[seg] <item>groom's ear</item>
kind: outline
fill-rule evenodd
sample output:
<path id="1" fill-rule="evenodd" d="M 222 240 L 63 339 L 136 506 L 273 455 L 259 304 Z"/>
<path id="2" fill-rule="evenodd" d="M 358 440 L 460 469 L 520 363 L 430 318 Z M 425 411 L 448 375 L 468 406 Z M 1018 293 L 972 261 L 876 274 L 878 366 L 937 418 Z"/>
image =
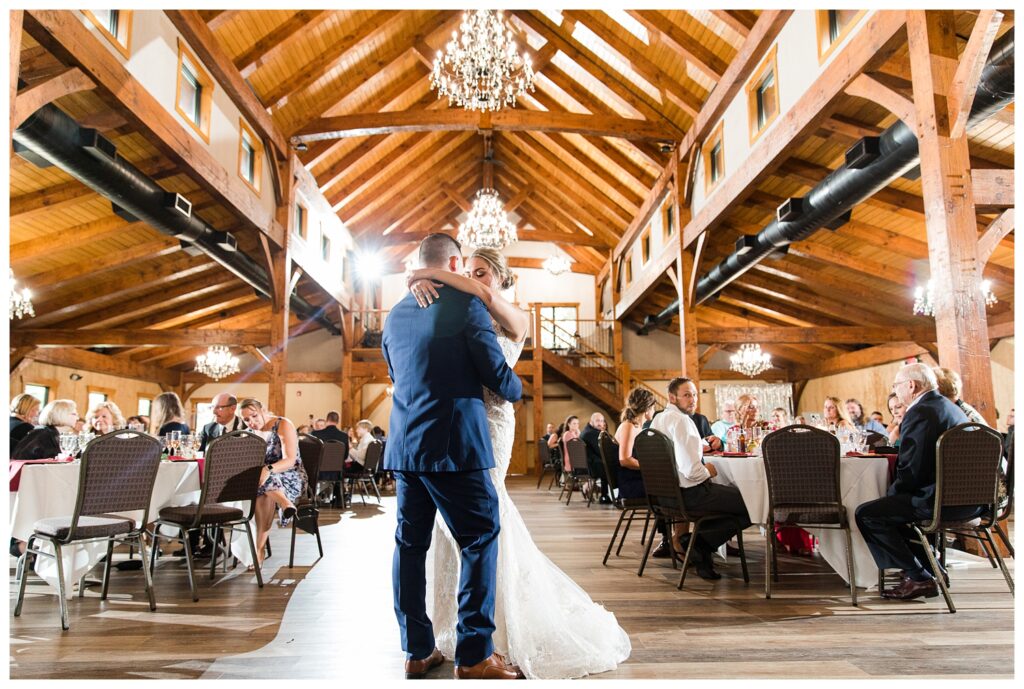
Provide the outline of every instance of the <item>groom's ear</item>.
<path id="1" fill-rule="evenodd" d="M 462 265 L 462 261 L 461 257 L 451 256 L 449 259 L 449 272 L 457 273 L 461 272 Z"/>

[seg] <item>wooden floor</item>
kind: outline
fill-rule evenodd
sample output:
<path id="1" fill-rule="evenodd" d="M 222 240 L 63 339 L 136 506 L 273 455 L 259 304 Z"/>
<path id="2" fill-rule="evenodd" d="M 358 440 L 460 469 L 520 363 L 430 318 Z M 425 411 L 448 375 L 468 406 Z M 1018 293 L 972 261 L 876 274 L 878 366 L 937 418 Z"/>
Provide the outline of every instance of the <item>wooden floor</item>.
<path id="1" fill-rule="evenodd" d="M 881 601 L 876 592 L 862 593 L 860 608 L 852 609 L 844 582 L 817 559 L 781 557 L 782 579 L 769 602 L 763 598 L 763 542 L 752 529 L 747 537 L 752 583 L 744 586 L 737 564 L 719 567 L 726 577 L 714 584 L 689 576 L 685 592 L 675 589 L 678 574 L 664 561 L 653 561 L 642 579 L 636 576 L 640 532 L 606 568 L 599 564 L 618 513 L 607 507 L 558 504 L 554 492 L 535 491 L 533 479 L 511 479 L 511 492 L 539 546 L 597 600 L 614 612 L 632 640 L 633 652 L 627 663 L 600 678 L 833 678 L 938 677 L 973 678 L 1013 676 L 1013 601 L 1000 574 L 985 562 L 964 554 L 950 566 L 957 614 L 947 614 L 941 598 L 903 603 Z M 95 589 L 70 602 L 71 630 L 61 633 L 56 599 L 51 588 L 32 578 L 21 618 L 10 618 L 11 678 L 365 678 L 401 679 L 402 656 L 391 601 L 390 575 L 395 499 L 385 495 L 382 507 L 375 503 L 346 512 L 328 511 L 321 518 L 325 557 L 317 562 L 314 538 L 300 535 L 294 570 L 287 567 L 288 531 L 273 533 L 274 557 L 265 564 L 266 587 L 259 591 L 253 575 L 240 569 L 201 580 L 199 603 L 190 601 L 183 561 L 163 559 L 156 573 L 157 612 L 147 610 L 140 572 L 112 572 L 109 601 L 101 602 Z M 433 673 L 439 678 L 451 678 L 450 662 Z"/>

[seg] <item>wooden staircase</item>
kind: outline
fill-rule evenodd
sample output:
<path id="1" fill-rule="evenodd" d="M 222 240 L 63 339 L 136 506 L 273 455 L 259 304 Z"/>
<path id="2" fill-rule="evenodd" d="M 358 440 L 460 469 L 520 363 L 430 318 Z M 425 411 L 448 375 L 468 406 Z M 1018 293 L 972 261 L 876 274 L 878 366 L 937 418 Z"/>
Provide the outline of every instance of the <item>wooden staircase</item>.
<path id="1" fill-rule="evenodd" d="M 581 357 L 569 356 L 544 348 L 542 355 L 546 375 L 549 371 L 576 392 L 580 394 L 598 406 L 601 410 L 610 415 L 610 419 L 616 422 L 624 404 L 623 396 L 619 391 L 622 387 L 620 379 L 611 371 L 602 367 L 584 365 L 588 359 Z"/>

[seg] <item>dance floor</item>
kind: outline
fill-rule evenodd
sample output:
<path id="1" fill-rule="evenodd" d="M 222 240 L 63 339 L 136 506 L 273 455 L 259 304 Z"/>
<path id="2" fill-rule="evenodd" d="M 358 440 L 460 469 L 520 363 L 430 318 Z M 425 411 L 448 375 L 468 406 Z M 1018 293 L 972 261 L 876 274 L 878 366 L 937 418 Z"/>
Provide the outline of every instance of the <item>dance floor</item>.
<path id="1" fill-rule="evenodd" d="M 642 579 L 635 576 L 640 554 L 640 530 L 631 533 L 621 556 L 600 564 L 618 512 L 574 499 L 567 508 L 528 477 L 510 479 L 510 491 L 541 549 L 617 617 L 632 639 L 633 654 L 625 664 L 600 678 L 832 678 L 937 677 L 976 678 L 1013 676 L 1013 601 L 999 572 L 983 560 L 956 552 L 951 571 L 957 614 L 948 614 L 941 598 L 902 603 L 882 601 L 875 592 L 861 592 L 859 608 L 852 608 L 844 582 L 819 559 L 780 557 L 782 579 L 767 602 L 763 596 L 763 543 L 755 528 L 746 533 L 752 583 L 744 586 L 737 563 L 718 567 L 725 577 L 714 584 L 689 576 L 685 592 L 674 588 L 679 575 L 665 560 L 652 560 Z M 156 573 L 157 612 L 147 610 L 140 571 L 112 572 L 109 599 L 101 602 L 97 586 L 70 601 L 71 631 L 61 633 L 55 590 L 32 577 L 21 618 L 10 618 L 10 677 L 15 678 L 175 678 L 334 679 L 352 677 L 402 679 L 402 655 L 392 608 L 390 575 L 395 498 L 385 494 L 383 505 L 355 503 L 354 511 L 325 510 L 321 518 L 325 556 L 318 562 L 314 537 L 300 534 L 294 569 L 287 568 L 289 530 L 272 533 L 273 557 L 264 565 L 265 589 L 243 567 L 199 578 L 200 602 L 191 602 L 183 560 L 162 559 Z M 453 666 L 447 662 L 431 676 L 450 679 Z M 14 601 L 14 558 L 10 559 L 10 593 Z"/>

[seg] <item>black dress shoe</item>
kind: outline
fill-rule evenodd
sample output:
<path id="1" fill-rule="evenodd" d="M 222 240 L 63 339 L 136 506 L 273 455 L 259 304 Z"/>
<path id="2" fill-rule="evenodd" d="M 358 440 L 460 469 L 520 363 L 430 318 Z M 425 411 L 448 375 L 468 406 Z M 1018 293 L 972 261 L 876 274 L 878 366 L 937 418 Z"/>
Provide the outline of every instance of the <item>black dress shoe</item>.
<path id="1" fill-rule="evenodd" d="M 612 504 L 612 500 L 606 495 L 602 495 L 599 500 L 599 504 Z"/>
<path id="2" fill-rule="evenodd" d="M 883 599 L 898 600 L 912 600 L 920 597 L 931 598 L 939 595 L 938 585 L 934 579 L 928 579 L 924 581 L 916 581 L 906 576 L 897 586 L 893 588 L 882 591 L 881 595 Z"/>
<path id="3" fill-rule="evenodd" d="M 704 562 L 696 565 L 694 569 L 698 576 L 706 580 L 713 581 L 721 579 L 722 575 L 716 571 L 710 562 Z"/>
<path id="4" fill-rule="evenodd" d="M 663 539 L 650 555 L 654 558 L 662 559 L 671 557 L 671 552 L 670 547 L 667 541 Z"/>

